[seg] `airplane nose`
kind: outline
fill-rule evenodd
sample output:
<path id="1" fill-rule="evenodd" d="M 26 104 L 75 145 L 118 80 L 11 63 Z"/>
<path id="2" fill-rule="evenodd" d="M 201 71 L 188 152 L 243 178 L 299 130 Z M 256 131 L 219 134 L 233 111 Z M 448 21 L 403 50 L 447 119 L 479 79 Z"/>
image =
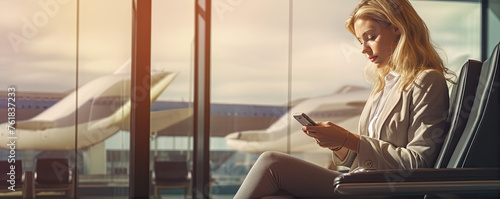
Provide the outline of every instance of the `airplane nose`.
<path id="1" fill-rule="evenodd" d="M 233 140 L 239 140 L 241 137 L 241 132 L 233 132 L 235 133 L 231 133 L 225 136 L 226 139 Z"/>
<path id="2" fill-rule="evenodd" d="M 236 132 L 228 134 L 225 138 L 228 140 L 239 141 L 253 142 L 256 141 L 268 141 L 272 139 L 272 135 L 271 134 L 261 130 L 258 130 L 254 131 L 248 131 Z"/>

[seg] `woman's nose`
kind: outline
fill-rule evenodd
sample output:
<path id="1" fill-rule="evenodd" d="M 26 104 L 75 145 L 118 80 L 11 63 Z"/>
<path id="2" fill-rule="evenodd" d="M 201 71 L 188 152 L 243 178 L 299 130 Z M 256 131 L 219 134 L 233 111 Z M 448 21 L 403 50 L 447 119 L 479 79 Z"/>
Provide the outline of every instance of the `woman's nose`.
<path id="1" fill-rule="evenodd" d="M 366 42 L 362 44 L 362 54 L 368 54 L 366 53 L 370 52 L 370 48 Z"/>

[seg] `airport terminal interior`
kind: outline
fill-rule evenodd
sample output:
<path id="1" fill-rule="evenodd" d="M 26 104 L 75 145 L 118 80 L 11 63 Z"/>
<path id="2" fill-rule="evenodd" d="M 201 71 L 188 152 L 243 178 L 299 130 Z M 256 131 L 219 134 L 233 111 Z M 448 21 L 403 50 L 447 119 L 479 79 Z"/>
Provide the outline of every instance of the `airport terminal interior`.
<path id="1" fill-rule="evenodd" d="M 364 80 L 362 71 L 367 61 L 358 42 L 344 27 L 345 20 L 359 0 L 97 0 L 0 0 L 0 149 L 0 198 L 126 198 L 147 195 L 152 198 L 232 198 L 260 153 L 267 151 L 282 151 L 329 169 L 347 170 L 333 165 L 330 150 L 318 146 L 314 140 L 304 135 L 300 124 L 291 118 L 293 113 L 304 112 L 317 121 L 331 121 L 356 133 L 360 113 L 371 91 L 370 85 Z M 500 40 L 500 0 L 409 0 L 429 27 L 432 39 L 446 61 L 446 66 L 457 74 L 468 59 L 486 61 Z"/>

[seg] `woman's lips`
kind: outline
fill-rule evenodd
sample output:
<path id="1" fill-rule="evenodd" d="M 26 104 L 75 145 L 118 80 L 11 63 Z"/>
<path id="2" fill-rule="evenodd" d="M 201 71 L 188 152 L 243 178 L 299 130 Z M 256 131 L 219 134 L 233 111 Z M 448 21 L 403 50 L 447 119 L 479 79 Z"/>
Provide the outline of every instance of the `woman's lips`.
<path id="1" fill-rule="evenodd" d="M 373 62 L 377 59 L 378 56 L 370 56 L 369 59 L 372 63 Z"/>

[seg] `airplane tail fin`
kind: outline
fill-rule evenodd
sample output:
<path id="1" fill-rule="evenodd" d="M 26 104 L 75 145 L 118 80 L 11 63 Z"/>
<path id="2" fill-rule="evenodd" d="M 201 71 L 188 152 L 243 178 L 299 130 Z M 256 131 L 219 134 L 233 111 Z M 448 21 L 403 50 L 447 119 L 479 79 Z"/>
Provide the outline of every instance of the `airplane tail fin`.
<path id="1" fill-rule="evenodd" d="M 113 74 L 123 74 L 130 73 L 131 71 L 131 59 L 129 58 L 125 63 L 116 70 L 115 71 Z"/>

